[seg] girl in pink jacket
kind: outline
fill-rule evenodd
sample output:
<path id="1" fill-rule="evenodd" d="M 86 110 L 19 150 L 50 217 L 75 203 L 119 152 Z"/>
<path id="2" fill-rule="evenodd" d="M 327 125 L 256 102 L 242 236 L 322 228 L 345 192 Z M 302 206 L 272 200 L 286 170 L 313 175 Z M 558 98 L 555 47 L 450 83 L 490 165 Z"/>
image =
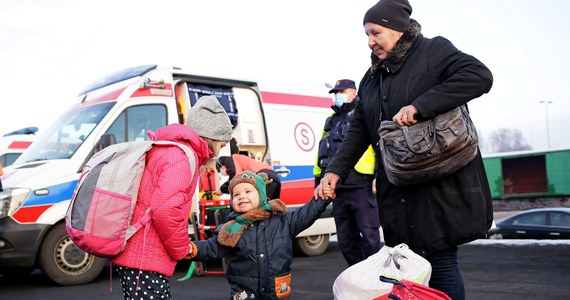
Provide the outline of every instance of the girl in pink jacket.
<path id="1" fill-rule="evenodd" d="M 189 238 L 187 230 L 188 217 L 190 212 L 192 199 L 199 175 L 199 167 L 218 155 L 221 148 L 231 139 L 232 127 L 229 118 L 215 96 L 206 96 L 199 99 L 189 112 L 188 119 L 188 126 L 177 124 L 168 125 L 148 134 L 152 140 L 163 140 L 181 143 L 191 148 L 195 154 L 196 168 L 191 170 L 186 153 L 176 146 L 155 146 L 146 154 L 146 164 L 139 189 L 137 202 L 131 223 L 135 223 L 149 207 L 154 214 L 148 230 L 141 229 L 130 238 L 123 252 L 112 260 L 120 277 L 124 299 L 171 299 L 169 277 L 173 275 L 177 261 L 185 257 L 189 252 Z"/>

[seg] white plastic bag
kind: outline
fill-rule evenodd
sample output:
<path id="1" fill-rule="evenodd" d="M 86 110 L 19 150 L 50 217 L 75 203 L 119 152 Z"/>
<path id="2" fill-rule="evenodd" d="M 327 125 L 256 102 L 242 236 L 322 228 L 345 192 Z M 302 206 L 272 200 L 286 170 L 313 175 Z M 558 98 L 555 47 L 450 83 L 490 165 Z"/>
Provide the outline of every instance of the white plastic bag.
<path id="1" fill-rule="evenodd" d="M 383 295 L 387 295 L 392 289 L 392 284 L 381 282 L 379 278 L 381 275 L 399 280 L 404 279 L 422 284 L 427 285 L 431 276 L 431 265 L 426 259 L 415 253 L 405 244 L 400 244 L 394 247 L 383 246 L 380 251 L 364 260 L 348 268 L 337 277 L 333 285 L 333 292 L 335 300 L 373 299 Z"/>

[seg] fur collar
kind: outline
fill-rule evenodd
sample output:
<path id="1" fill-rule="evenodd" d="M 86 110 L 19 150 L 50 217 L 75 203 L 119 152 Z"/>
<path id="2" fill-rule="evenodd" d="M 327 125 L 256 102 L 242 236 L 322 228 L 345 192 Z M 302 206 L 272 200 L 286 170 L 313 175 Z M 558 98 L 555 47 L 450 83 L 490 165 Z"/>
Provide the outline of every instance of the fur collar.
<path id="1" fill-rule="evenodd" d="M 273 199 L 268 202 L 271 207 L 271 211 L 260 208 L 254 209 L 238 216 L 242 217 L 240 222 L 236 221 L 237 217 L 225 223 L 219 231 L 218 239 L 218 243 L 224 246 L 234 247 L 236 246 L 244 231 L 248 226 L 249 224 L 267 219 L 274 213 L 286 213 L 286 205 L 279 199 Z"/>
<path id="2" fill-rule="evenodd" d="M 386 72 L 391 72 L 393 73 L 397 71 L 404 60 L 405 56 L 412 47 L 415 42 L 421 37 L 421 26 L 415 19 L 411 19 L 409 27 L 407 29 L 396 43 L 394 47 L 386 59 L 387 60 L 382 61 L 373 53 L 371 53 L 371 57 L 372 63 L 371 70 L 373 74 L 379 69 L 383 70 Z"/>

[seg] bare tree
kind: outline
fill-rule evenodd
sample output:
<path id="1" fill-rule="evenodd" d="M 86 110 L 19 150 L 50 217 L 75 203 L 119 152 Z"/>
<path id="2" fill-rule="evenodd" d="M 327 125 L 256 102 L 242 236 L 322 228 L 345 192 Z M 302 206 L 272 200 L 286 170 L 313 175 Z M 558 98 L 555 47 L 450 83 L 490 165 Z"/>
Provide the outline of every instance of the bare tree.
<path id="1" fill-rule="evenodd" d="M 502 152 L 524 150 L 529 150 L 533 148 L 528 144 L 523 136 L 522 132 L 518 129 L 505 128 L 501 128 L 497 130 L 492 132 L 490 136 L 489 141 L 491 152 Z"/>

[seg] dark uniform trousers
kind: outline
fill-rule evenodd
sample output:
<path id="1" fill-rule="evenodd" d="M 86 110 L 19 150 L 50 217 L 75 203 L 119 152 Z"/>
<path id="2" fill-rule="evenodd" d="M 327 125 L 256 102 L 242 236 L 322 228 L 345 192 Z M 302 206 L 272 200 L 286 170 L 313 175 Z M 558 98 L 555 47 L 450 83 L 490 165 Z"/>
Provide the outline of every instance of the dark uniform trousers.
<path id="1" fill-rule="evenodd" d="M 339 246 L 344 257 L 350 266 L 355 264 L 378 252 L 382 246 L 380 238 L 380 224 L 379 215 L 377 207 L 377 200 L 370 187 L 362 188 L 341 188 L 336 190 L 336 197 L 333 201 L 333 214 L 335 221 Z"/>

